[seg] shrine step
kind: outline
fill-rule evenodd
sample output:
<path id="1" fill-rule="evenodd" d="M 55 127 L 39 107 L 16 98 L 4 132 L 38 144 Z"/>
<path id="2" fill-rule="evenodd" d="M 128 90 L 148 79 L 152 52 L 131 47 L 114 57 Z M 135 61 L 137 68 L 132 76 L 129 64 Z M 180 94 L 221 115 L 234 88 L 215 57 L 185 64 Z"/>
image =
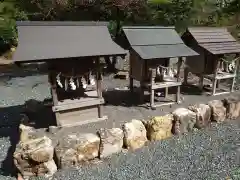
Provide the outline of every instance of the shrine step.
<path id="1" fill-rule="evenodd" d="M 98 122 L 107 120 L 109 118 L 106 116 L 101 117 L 103 118 L 86 119 L 86 120 L 79 121 L 79 118 L 78 120 L 74 119 L 62 120 L 59 122 L 59 126 L 62 127 L 72 127 L 79 126 L 92 123 L 96 123 Z"/>

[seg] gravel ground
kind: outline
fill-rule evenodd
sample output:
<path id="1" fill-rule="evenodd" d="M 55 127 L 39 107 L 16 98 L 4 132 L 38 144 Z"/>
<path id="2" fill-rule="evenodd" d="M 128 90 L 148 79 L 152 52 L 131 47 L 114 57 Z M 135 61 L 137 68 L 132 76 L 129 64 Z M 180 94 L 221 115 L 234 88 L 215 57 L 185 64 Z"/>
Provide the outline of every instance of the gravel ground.
<path id="1" fill-rule="evenodd" d="M 212 179 L 217 180 L 224 179 L 231 174 L 231 171 L 240 166 L 240 122 L 233 122 L 228 124 L 216 125 L 212 125 L 211 129 L 206 130 L 187 135 L 149 144 L 149 146 L 132 153 L 121 154 L 113 156 L 108 162 L 104 162 L 100 165 L 93 167 L 89 166 L 76 170 L 69 170 L 59 171 L 55 176 L 56 179 L 77 179 L 79 178 L 89 180 L 103 180 L 107 179 L 122 180 L 142 180 L 151 179 L 174 180 L 172 179 L 181 180 L 197 180 L 201 179 L 203 180 Z"/>
<path id="2" fill-rule="evenodd" d="M 146 147 L 136 152 L 116 155 L 105 161 L 96 167 L 85 167 L 78 170 L 71 169 L 58 172 L 55 176 L 56 179 L 94 179 L 98 180 L 105 179 L 123 180 L 146 179 L 174 179 L 178 180 L 187 179 L 226 179 L 227 175 L 236 168 L 240 166 L 240 121 L 219 125 L 213 125 L 212 129 L 197 132 L 187 136 L 177 137 L 164 141 L 153 143 Z M 17 128 L 20 118 L 19 114 L 22 110 L 22 106 L 26 100 L 33 99 L 40 101 L 50 97 L 49 87 L 47 83 L 47 76 L 37 76 L 19 77 L 8 79 L 3 77 L 0 81 L 0 90 L 1 94 L 0 99 L 0 157 L 0 179 L 15 179 L 10 177 L 13 166 L 11 159 L 14 151 L 15 145 L 18 140 L 17 134 L 18 134 Z M 122 91 L 112 93 L 106 97 L 108 105 L 104 107 L 104 112 L 109 116 L 109 120 L 94 125 L 86 125 L 81 128 L 82 132 L 86 131 L 89 132 L 94 131 L 102 127 L 120 127 L 120 124 L 132 118 L 145 119 L 150 116 L 164 114 L 171 111 L 177 107 L 176 105 L 172 107 L 166 107 L 154 111 L 141 107 L 137 107 L 123 100 L 134 98 Z M 185 100 L 182 106 L 197 102 L 206 102 L 213 98 L 207 96 L 200 96 L 197 94 L 184 95 Z M 120 80 L 112 81 L 109 76 L 105 78 L 104 88 L 110 92 L 114 87 L 125 87 L 129 82 Z M 223 97 L 218 96 L 213 99 L 219 98 Z M 42 115 L 38 117 L 45 119 Z M 68 131 L 61 133 L 67 133 Z"/>

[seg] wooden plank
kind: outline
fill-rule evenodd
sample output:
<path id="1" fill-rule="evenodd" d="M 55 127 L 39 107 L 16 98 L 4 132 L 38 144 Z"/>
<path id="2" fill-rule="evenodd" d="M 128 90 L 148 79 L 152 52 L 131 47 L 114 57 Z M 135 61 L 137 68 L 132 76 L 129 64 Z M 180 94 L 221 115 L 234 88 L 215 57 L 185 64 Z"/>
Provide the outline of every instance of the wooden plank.
<path id="1" fill-rule="evenodd" d="M 239 47 L 240 44 L 237 42 L 232 42 L 228 43 L 222 42 L 224 43 L 211 43 L 201 44 L 201 46 L 212 48 L 227 47 Z"/>
<path id="2" fill-rule="evenodd" d="M 235 77 L 235 75 L 230 73 L 225 73 L 221 75 L 217 75 L 216 78 L 217 80 L 226 79 L 231 79 Z M 214 75 L 212 74 L 210 75 L 204 75 L 204 77 L 209 79 L 214 80 Z"/>
<path id="3" fill-rule="evenodd" d="M 217 33 L 222 34 L 226 34 L 228 32 L 226 28 L 217 28 L 213 27 L 215 28 L 203 27 L 202 28 L 200 27 L 196 28 L 189 28 L 190 32 L 194 35 L 197 34 L 197 35 L 204 34 L 219 34 Z"/>
<path id="4" fill-rule="evenodd" d="M 219 51 L 235 51 L 239 52 L 240 50 L 240 45 L 238 46 L 225 46 L 223 45 L 218 47 L 212 46 L 207 46 L 203 45 L 201 46 L 205 48 L 205 49 L 218 52 Z"/>
<path id="5" fill-rule="evenodd" d="M 94 122 L 102 121 L 107 119 L 106 116 L 101 118 L 98 117 L 98 108 L 95 106 L 91 106 L 93 107 L 86 107 L 82 108 L 74 109 L 58 112 L 59 113 L 58 117 L 56 117 L 59 123 L 59 126 L 64 127 L 68 127 L 80 125 L 86 124 Z"/>
<path id="6" fill-rule="evenodd" d="M 210 42 L 219 43 L 233 41 L 235 40 L 230 36 L 219 37 L 213 36 L 203 36 L 205 37 L 201 36 L 197 36 L 199 37 L 194 36 L 197 40 L 199 43 L 212 43 Z"/>
<path id="7" fill-rule="evenodd" d="M 79 100 L 73 100 L 73 103 L 67 103 L 61 102 L 61 104 L 56 106 L 53 106 L 52 109 L 54 112 L 57 112 L 66 110 L 79 108 L 83 107 L 87 107 L 91 106 L 104 104 L 104 99 L 102 98 L 86 98 L 85 100 L 81 100 L 85 98 L 83 98 Z"/>
<path id="8" fill-rule="evenodd" d="M 233 74 L 227 74 L 229 75 L 220 76 L 222 75 L 218 75 L 217 74 L 216 79 L 220 80 L 223 79 L 230 79 L 235 77 L 235 75 Z"/>
<path id="9" fill-rule="evenodd" d="M 215 96 L 227 94 L 232 93 L 230 92 L 221 92 L 212 94 L 210 95 Z"/>
<path id="10" fill-rule="evenodd" d="M 231 35 L 227 32 L 223 32 L 225 33 L 194 33 L 194 37 L 198 39 L 199 40 L 209 39 L 210 38 L 215 40 L 216 39 L 225 39 L 223 40 L 227 39 L 229 40 L 229 38 L 232 42 L 233 39 Z M 225 41 L 228 42 L 229 42 L 229 41 Z M 214 40 L 213 42 L 215 42 Z"/>
<path id="11" fill-rule="evenodd" d="M 106 116 L 101 117 L 103 118 L 97 118 L 81 121 L 74 121 L 62 122 L 61 128 L 62 127 L 70 127 L 79 126 L 87 124 L 99 122 L 107 120 L 109 118 Z"/>
<path id="12" fill-rule="evenodd" d="M 158 82 L 160 83 L 155 83 L 152 88 L 155 89 L 159 89 L 169 87 L 181 86 L 183 84 L 180 82 Z"/>
<path id="13" fill-rule="evenodd" d="M 164 106 L 171 105 L 175 104 L 175 102 L 169 102 L 165 103 L 160 103 L 156 104 L 153 106 L 149 105 L 150 107 L 155 109 L 155 108 Z"/>
<path id="14" fill-rule="evenodd" d="M 75 121 L 83 121 L 87 119 L 91 119 L 98 118 L 98 110 L 97 106 L 93 106 L 89 107 L 84 107 L 75 109 L 71 109 L 63 111 L 59 111 L 61 120 L 65 120 L 68 121 L 72 119 L 73 121 L 75 118 Z"/>

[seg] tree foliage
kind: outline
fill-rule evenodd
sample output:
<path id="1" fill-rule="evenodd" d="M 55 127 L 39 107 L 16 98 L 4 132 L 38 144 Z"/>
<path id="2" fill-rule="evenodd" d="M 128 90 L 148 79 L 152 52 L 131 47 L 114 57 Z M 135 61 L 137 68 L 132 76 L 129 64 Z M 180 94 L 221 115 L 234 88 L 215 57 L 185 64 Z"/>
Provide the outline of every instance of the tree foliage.
<path id="1" fill-rule="evenodd" d="M 7 47 L 16 44 L 16 35 L 15 20 L 69 20 L 78 21 L 82 20 L 99 21 L 111 21 L 109 28 L 113 36 L 114 37 L 118 36 L 120 28 L 123 24 L 130 25 L 175 25 L 180 31 L 185 29 L 188 26 L 221 26 L 226 25 L 238 29 L 240 22 L 240 0 L 12 0 L 10 1 L 4 1 L 0 2 L 0 48 Z"/>

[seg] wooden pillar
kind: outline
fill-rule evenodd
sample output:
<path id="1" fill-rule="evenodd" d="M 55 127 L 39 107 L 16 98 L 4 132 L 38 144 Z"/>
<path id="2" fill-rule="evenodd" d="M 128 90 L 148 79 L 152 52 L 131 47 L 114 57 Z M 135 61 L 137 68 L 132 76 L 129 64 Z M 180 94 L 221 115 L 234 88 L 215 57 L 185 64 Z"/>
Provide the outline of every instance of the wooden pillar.
<path id="1" fill-rule="evenodd" d="M 130 92 L 133 93 L 133 78 L 131 76 L 129 79 L 129 84 Z"/>
<path id="2" fill-rule="evenodd" d="M 179 57 L 177 67 L 177 82 L 181 81 L 180 80 L 180 71 L 182 64 L 183 60 L 182 57 Z"/>
<path id="3" fill-rule="evenodd" d="M 130 56 L 129 63 L 130 67 L 129 68 L 129 86 L 131 94 L 133 91 L 133 84 L 132 71 L 132 67 L 133 69 L 132 64 L 132 55 L 130 51 Z"/>
<path id="4" fill-rule="evenodd" d="M 216 80 L 219 65 L 220 63 L 219 59 L 217 57 L 214 70 L 214 73 L 212 85 L 212 95 L 215 95 L 216 91 L 217 83 L 217 78 Z"/>
<path id="5" fill-rule="evenodd" d="M 222 58 L 221 60 L 219 56 L 218 61 L 219 61 L 218 64 L 218 68 L 217 66 L 218 69 L 223 67 L 223 63 Z M 216 89 L 219 88 L 220 82 L 220 78 L 218 81 L 217 79 L 216 85 Z"/>
<path id="6" fill-rule="evenodd" d="M 239 68 L 240 54 L 238 54 L 236 58 L 238 58 L 236 61 L 234 73 L 234 77 L 232 83 L 230 91 L 233 92 L 234 92 L 234 89 L 236 78 Z"/>
<path id="7" fill-rule="evenodd" d="M 56 87 L 57 88 L 55 77 L 56 77 L 56 72 L 52 70 L 52 68 L 50 64 L 48 64 L 49 68 L 48 66 L 48 80 L 50 85 L 52 98 L 53 102 L 53 105 L 56 106 L 58 105 L 58 100 L 57 91 Z M 59 119 L 60 113 L 59 112 L 55 112 L 56 122 L 57 126 L 61 126 L 60 121 L 59 123 Z"/>
<path id="8" fill-rule="evenodd" d="M 184 70 L 184 84 L 187 85 L 188 84 L 188 80 L 187 82 L 188 78 L 189 71 L 188 67 L 185 67 Z"/>
<path id="9" fill-rule="evenodd" d="M 202 91 L 203 89 L 204 83 L 203 85 L 204 78 L 203 74 L 200 74 L 199 77 L 199 87 Z"/>
<path id="10" fill-rule="evenodd" d="M 155 83 L 156 71 L 156 69 L 151 69 L 150 72 L 151 72 L 150 81 L 151 81 L 150 84 L 150 104 L 151 108 L 154 108 L 155 107 L 154 102 L 154 97 L 155 93 L 153 87 Z"/>
<path id="11" fill-rule="evenodd" d="M 183 60 L 181 56 L 178 60 L 177 73 L 177 82 L 181 81 L 180 80 L 180 71 L 182 64 Z M 179 103 L 180 101 L 180 86 L 177 86 L 176 98 L 176 102 Z"/>
<path id="12" fill-rule="evenodd" d="M 97 84 L 97 94 L 99 98 L 102 98 L 102 74 L 100 65 L 100 61 L 99 56 L 97 59 L 96 57 L 97 70 L 96 74 Z M 102 119 L 103 115 L 102 105 L 98 105 L 98 115 L 100 119 L 101 117 Z"/>
<path id="13" fill-rule="evenodd" d="M 168 96 L 168 90 L 169 90 L 167 86 L 165 89 L 165 97 L 167 100 Z"/>

